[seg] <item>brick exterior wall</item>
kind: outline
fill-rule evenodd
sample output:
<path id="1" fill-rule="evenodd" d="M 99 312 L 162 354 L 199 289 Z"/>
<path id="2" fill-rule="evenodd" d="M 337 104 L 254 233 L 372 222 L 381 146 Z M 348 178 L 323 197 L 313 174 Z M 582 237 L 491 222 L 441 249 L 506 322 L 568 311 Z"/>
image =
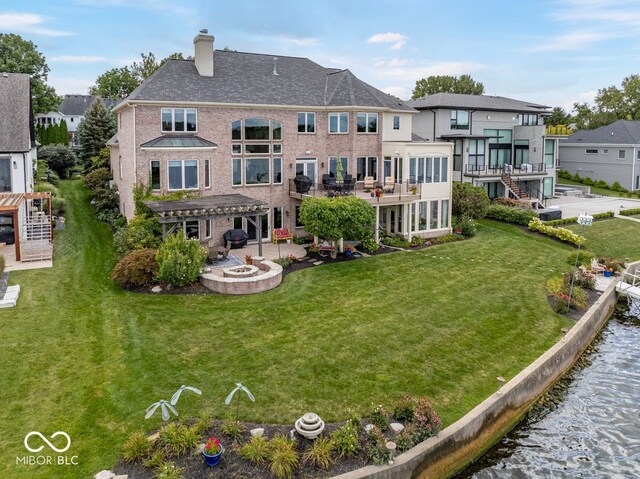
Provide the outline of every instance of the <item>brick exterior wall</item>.
<path id="1" fill-rule="evenodd" d="M 120 211 L 129 219 L 133 217 L 134 209 L 132 190 L 135 184 L 149 184 L 150 160 L 160 160 L 161 194 L 168 194 L 168 160 L 198 160 L 199 174 L 199 191 L 201 195 L 241 194 L 267 202 L 271 208 L 283 207 L 283 225 L 295 232 L 295 207 L 301 201 L 289 197 L 289 180 L 295 177 L 295 158 L 316 158 L 317 182 L 329 169 L 329 156 L 349 157 L 347 173 L 356 176 L 356 156 L 378 156 L 378 178 L 382 168 L 382 112 L 379 112 L 378 134 L 356 133 L 356 111 L 349 111 L 349 134 L 328 134 L 328 111 L 316 111 L 316 134 L 298 133 L 298 112 L 315 110 L 264 109 L 260 108 L 223 108 L 207 106 L 197 108 L 197 135 L 218 145 L 216 150 L 141 150 L 140 145 L 167 133 L 161 131 L 161 106 L 139 105 L 129 107 L 119 112 L 119 147 L 112 147 L 112 167 L 115 180 L 120 192 Z M 247 118 L 261 118 L 280 121 L 282 125 L 282 141 L 272 141 L 283 145 L 282 155 L 242 155 L 243 158 L 282 157 L 283 184 L 232 186 L 232 157 L 232 143 L 240 143 L 231 139 L 232 122 Z M 213 221 L 213 242 L 221 242 L 222 233 L 233 226 L 229 217 Z M 211 165 L 211 188 L 205 189 L 204 174 L 205 162 L 208 158 Z M 200 224 L 201 238 L 204 241 L 204 224 Z M 120 177 L 120 161 L 122 165 L 122 177 Z M 174 107 L 186 107 L 177 103 Z M 298 228 L 299 235 L 304 230 Z"/>

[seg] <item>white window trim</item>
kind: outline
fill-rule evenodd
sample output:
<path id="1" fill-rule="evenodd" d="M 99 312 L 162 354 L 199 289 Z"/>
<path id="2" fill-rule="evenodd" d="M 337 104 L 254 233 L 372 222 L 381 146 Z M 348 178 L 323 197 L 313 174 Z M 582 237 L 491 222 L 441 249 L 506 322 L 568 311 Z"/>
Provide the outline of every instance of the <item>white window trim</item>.
<path id="1" fill-rule="evenodd" d="M 618 152 L 618 160 L 626 160 L 626 150 L 624 149 L 619 149 Z M 622 153 L 622 157 L 621 155 Z"/>
<path id="2" fill-rule="evenodd" d="M 349 112 L 329 112 L 328 115 L 328 121 L 327 130 L 329 134 L 344 135 L 350 134 L 349 133 L 349 123 L 350 121 L 349 116 Z M 342 114 L 347 114 L 347 131 L 345 132 L 339 131 L 333 132 L 330 130 L 331 126 L 331 116 L 334 115 L 338 115 L 338 119 L 337 123 L 338 131 L 340 127 L 340 115 L 344 115 Z"/>
<path id="3" fill-rule="evenodd" d="M 160 160 L 150 160 L 149 163 L 149 176 L 150 186 L 152 187 L 152 191 L 161 191 L 162 187 L 162 181 L 161 164 Z M 151 178 L 153 167 L 152 169 L 154 161 L 158 163 L 158 168 L 160 173 L 159 184 L 159 188 L 157 189 L 153 189 L 152 184 L 152 176 Z"/>
<path id="4" fill-rule="evenodd" d="M 395 130 L 400 130 L 401 128 L 400 123 L 401 125 L 401 122 L 400 115 L 393 115 L 392 120 L 392 129 Z M 396 117 L 398 120 L 398 125 L 396 128 Z"/>
<path id="5" fill-rule="evenodd" d="M 275 157 L 270 158 L 271 162 L 271 166 L 270 171 L 271 176 L 270 178 L 273 185 L 282 185 L 284 182 L 284 162 L 282 157 L 278 156 L 273 156 Z M 280 171 L 281 175 L 280 182 L 276 182 L 274 178 L 273 177 L 275 171 L 274 166 L 275 159 L 276 160 L 280 160 Z"/>
<path id="6" fill-rule="evenodd" d="M 212 221 L 211 219 L 207 219 L 206 221 L 205 219 L 205 239 L 208 239 L 212 237 Z M 207 236 L 207 229 L 209 234 Z"/>
<path id="7" fill-rule="evenodd" d="M 243 185 L 247 187 L 261 187 L 268 186 L 272 184 L 272 162 L 273 158 L 270 156 L 263 158 L 243 158 L 243 181 L 244 179 Z M 269 180 L 268 182 L 260 183 L 248 183 L 246 180 L 246 167 L 247 169 L 246 161 L 247 159 L 252 160 L 266 160 L 268 167 L 267 177 Z"/>
<path id="8" fill-rule="evenodd" d="M 205 167 L 204 176 L 204 187 L 207 191 L 208 190 L 212 189 L 211 164 L 211 160 L 209 159 L 205 159 L 204 162 L 204 169 Z M 207 178 L 209 181 L 208 180 L 209 184 L 207 187 Z"/>
<path id="9" fill-rule="evenodd" d="M 378 171 L 380 165 L 378 161 L 380 159 L 376 156 L 356 156 L 356 164 L 355 168 L 356 174 L 355 173 L 356 179 L 358 174 L 358 167 L 359 159 L 364 158 L 365 160 L 365 173 L 363 178 L 373 176 L 375 181 L 378 181 L 379 178 Z M 376 172 L 369 172 L 369 160 L 373 158 L 377 159 L 376 160 Z M 364 180 L 359 181 L 365 181 Z M 376 173 L 374 174 L 371 173 Z"/>
<path id="10" fill-rule="evenodd" d="M 232 161 L 232 169 L 231 173 L 232 185 L 233 188 L 243 187 L 244 185 L 244 158 L 236 157 L 231 159 Z M 233 179 L 233 170 L 234 164 L 236 161 L 240 161 L 240 183 L 236 184 L 234 184 Z"/>
<path id="11" fill-rule="evenodd" d="M 307 130 L 308 126 L 308 115 L 314 115 L 314 131 L 312 132 L 306 131 L 302 132 L 298 131 L 297 126 L 296 129 L 297 133 L 300 134 L 308 135 L 312 135 L 316 134 L 318 128 L 317 127 L 317 116 L 315 112 L 298 112 L 297 111 L 298 115 L 303 114 L 305 115 L 305 130 Z"/>
<path id="12" fill-rule="evenodd" d="M 168 133 L 189 134 L 194 134 L 198 133 L 198 112 L 197 108 L 185 107 L 164 107 L 160 109 L 160 131 L 164 134 Z M 181 109 L 185 110 L 185 118 L 184 116 L 185 124 L 185 131 L 175 131 L 175 109 Z M 172 130 L 163 130 L 162 125 L 162 110 L 171 110 L 172 124 Z M 187 110 L 194 110 L 196 115 L 196 129 L 193 131 L 187 131 Z"/>
<path id="13" fill-rule="evenodd" d="M 191 159 L 177 160 L 173 159 L 167 161 L 167 181 L 168 191 L 195 191 L 200 189 L 199 160 L 195 159 Z M 169 176 L 169 171 L 170 167 L 168 163 L 172 161 L 179 161 L 181 164 L 181 178 L 183 187 L 171 189 L 170 185 Z M 185 161 L 196 161 L 197 185 L 195 188 L 184 188 L 185 176 Z"/>
<path id="14" fill-rule="evenodd" d="M 373 135 L 378 134 L 379 130 L 379 116 L 377 112 L 356 112 L 356 134 L 366 134 Z M 358 132 L 358 125 L 357 123 L 358 115 L 365 115 L 365 127 L 366 131 L 362 132 Z M 369 131 L 369 115 L 376 115 L 376 132 Z"/>

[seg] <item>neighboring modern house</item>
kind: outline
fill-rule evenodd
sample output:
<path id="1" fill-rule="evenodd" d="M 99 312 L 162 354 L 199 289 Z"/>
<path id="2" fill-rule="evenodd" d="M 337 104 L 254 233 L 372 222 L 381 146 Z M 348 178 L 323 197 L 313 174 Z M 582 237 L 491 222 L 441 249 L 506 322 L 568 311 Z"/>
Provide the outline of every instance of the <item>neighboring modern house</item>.
<path id="1" fill-rule="evenodd" d="M 596 129 L 579 131 L 560 141 L 559 158 L 559 167 L 567 171 L 573 175 L 577 174 L 583 178 L 588 177 L 595 181 L 603 180 L 610 185 L 617 182 L 623 187 L 629 190 L 640 190 L 640 121 L 619 120 L 611 124 Z"/>
<path id="2" fill-rule="evenodd" d="M 169 60 L 115 108 L 119 133 L 109 142 L 114 179 L 120 193 L 120 210 L 129 220 L 134 214 L 133 186 L 146 185 L 154 194 L 163 195 L 180 191 L 194 193 L 196 197 L 183 201 L 157 201 L 151 205 L 166 229 L 182 227 L 187 235 L 211 244 L 222 243 L 223 232 L 233 228 L 246 230 L 252 242 L 259 236 L 268 241 L 274 228 L 288 227 L 295 235 L 306 234 L 299 220 L 299 208 L 304 197 L 346 193 L 359 195 L 375 206 L 378 222 L 389 234 L 434 236 L 451 232 L 451 143 L 412 141 L 412 120 L 416 110 L 356 78 L 349 70 L 329 69 L 303 58 L 213 50 L 214 36 L 202 34 L 195 37 L 195 60 Z M 433 174 L 411 179 L 407 173 L 416 166 Z M 387 192 L 376 198 L 370 188 L 380 185 Z"/>
<path id="3" fill-rule="evenodd" d="M 103 98 L 93 95 L 80 95 L 73 94 L 71 95 L 65 95 L 57 110 L 43 114 L 36 115 L 36 124 L 45 126 L 53 124 L 60 124 L 62 120 L 65 120 L 69 137 L 69 147 L 78 147 L 77 130 L 78 126 L 83 119 L 86 111 L 93 101 L 98 98 L 102 101 L 105 107 L 110 110 L 120 101 L 116 99 Z"/>
<path id="4" fill-rule="evenodd" d="M 15 244 L 15 256 L 17 260 L 33 259 L 34 247 L 36 236 L 38 240 L 38 259 L 43 259 L 39 248 L 43 234 L 46 234 L 45 249 L 49 250 L 50 242 L 50 224 L 45 214 L 35 214 L 42 211 L 42 200 L 50 197 L 49 193 L 34 193 L 34 171 L 36 167 L 37 156 L 31 105 L 30 78 L 28 74 L 8 73 L 0 73 L 0 153 L 0 223 L 1 243 Z M 20 255 L 23 248 L 24 254 Z"/>
<path id="5" fill-rule="evenodd" d="M 547 106 L 496 96 L 438 93 L 407 103 L 420 112 L 413 120 L 413 132 L 430 141 L 446 141 L 454 143 L 453 180 L 467 182 L 485 187 L 490 198 L 509 197 L 530 201 L 536 206 L 544 205 L 546 198 L 553 196 L 558 142 L 558 136 L 546 136 L 542 117 L 550 113 Z"/>

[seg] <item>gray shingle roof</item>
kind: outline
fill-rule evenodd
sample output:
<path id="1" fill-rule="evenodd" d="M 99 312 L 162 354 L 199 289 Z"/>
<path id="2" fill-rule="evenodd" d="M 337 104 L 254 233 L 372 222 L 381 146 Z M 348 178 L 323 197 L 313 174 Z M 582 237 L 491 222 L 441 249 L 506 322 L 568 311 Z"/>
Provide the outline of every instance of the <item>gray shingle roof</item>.
<path id="1" fill-rule="evenodd" d="M 361 81 L 349 71 L 323 67 L 306 58 L 277 56 L 277 75 L 273 74 L 275 56 L 259 54 L 214 50 L 214 77 L 205 77 L 198 74 L 193 60 L 171 60 L 167 62 L 129 95 L 128 100 L 232 103 L 270 105 L 323 106 L 357 106 L 409 111 L 414 111 L 403 102 Z"/>
<path id="2" fill-rule="evenodd" d="M 0 80 L 0 152 L 25 152 L 30 150 L 32 145 L 31 129 L 32 125 L 30 118 L 31 114 L 30 99 L 30 79 L 28 74 L 7 73 L 1 73 Z"/>
<path id="3" fill-rule="evenodd" d="M 95 99 L 100 97 L 93 95 L 65 95 L 58 109 L 59 112 L 66 116 L 83 116 L 88 108 Z M 120 101 L 116 99 L 103 98 L 105 99 L 101 99 L 105 107 L 109 110 L 115 106 Z"/>
<path id="4" fill-rule="evenodd" d="M 407 101 L 408 105 L 418 110 L 430 108 L 446 108 L 477 109 L 495 111 L 503 111 L 529 113 L 545 113 L 550 107 L 538 104 L 497 96 L 477 95 L 473 95 L 446 93 L 438 93 L 416 100 Z"/>
<path id="5" fill-rule="evenodd" d="M 619 120 L 611 124 L 592 130 L 582 130 L 575 133 L 559 142 L 563 143 L 586 143 L 621 144 L 640 144 L 640 121 Z"/>

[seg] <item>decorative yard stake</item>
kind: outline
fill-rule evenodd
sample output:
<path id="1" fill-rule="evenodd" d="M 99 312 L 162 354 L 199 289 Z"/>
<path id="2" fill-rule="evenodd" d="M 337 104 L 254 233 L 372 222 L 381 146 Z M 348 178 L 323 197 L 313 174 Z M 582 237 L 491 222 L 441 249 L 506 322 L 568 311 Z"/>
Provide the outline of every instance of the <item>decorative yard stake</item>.
<path id="1" fill-rule="evenodd" d="M 179 389 L 175 392 L 170 401 L 171 405 L 175 406 L 177 403 L 183 391 L 191 391 L 196 394 L 200 395 L 202 394 L 200 390 L 191 386 L 181 385 Z M 188 410 L 188 396 L 186 393 L 185 396 L 186 407 Z"/>
<path id="2" fill-rule="evenodd" d="M 240 383 L 236 383 L 236 387 L 232 390 L 225 400 L 225 405 L 229 405 L 232 400 L 235 393 L 241 390 L 245 392 L 251 401 L 256 402 L 254 397 L 249 390 Z M 238 422 L 239 413 L 240 395 L 238 395 L 237 399 L 236 422 Z"/>
<path id="3" fill-rule="evenodd" d="M 145 419 L 149 419 L 155 412 L 160 407 L 162 414 L 162 418 L 165 422 L 170 419 L 169 411 L 173 413 L 176 416 L 178 416 L 178 412 L 176 410 L 170 403 L 164 400 L 160 400 L 147 408 L 146 411 Z"/>

